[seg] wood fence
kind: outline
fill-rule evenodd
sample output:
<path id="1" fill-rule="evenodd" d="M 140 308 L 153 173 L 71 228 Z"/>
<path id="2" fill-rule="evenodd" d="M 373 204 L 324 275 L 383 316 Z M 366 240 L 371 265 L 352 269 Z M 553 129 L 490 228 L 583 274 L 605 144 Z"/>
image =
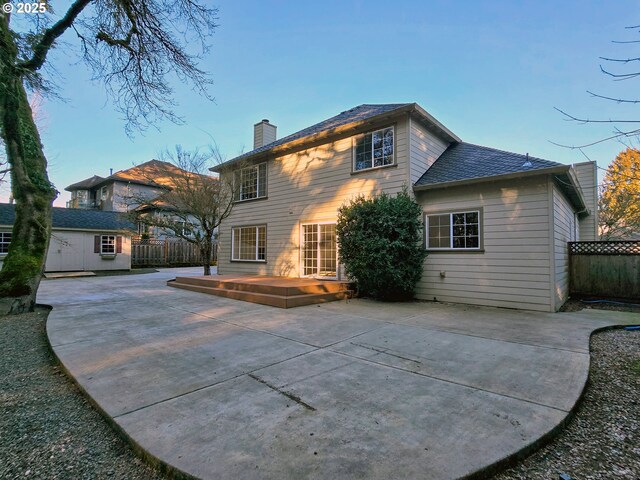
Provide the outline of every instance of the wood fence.
<path id="1" fill-rule="evenodd" d="M 186 266 L 198 266 L 203 264 L 201 258 L 199 248 L 195 244 L 179 239 L 166 239 L 162 240 L 148 239 L 139 239 L 133 238 L 131 248 L 131 262 L 133 267 L 163 267 Z"/>
<path id="2" fill-rule="evenodd" d="M 614 297 L 636 299 L 640 299 L 640 241 L 595 241 L 593 242 L 569 242 L 570 284 L 570 290 L 572 294 L 596 296 L 614 298 Z"/>

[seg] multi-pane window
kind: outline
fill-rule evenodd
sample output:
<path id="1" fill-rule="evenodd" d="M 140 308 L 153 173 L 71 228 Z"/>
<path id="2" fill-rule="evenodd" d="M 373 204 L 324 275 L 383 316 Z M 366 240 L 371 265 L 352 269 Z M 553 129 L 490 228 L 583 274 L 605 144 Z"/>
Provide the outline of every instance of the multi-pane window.
<path id="1" fill-rule="evenodd" d="M 266 226 L 262 226 L 256 226 L 234 227 L 232 230 L 232 260 L 251 261 L 266 261 Z"/>
<path id="2" fill-rule="evenodd" d="M 427 249 L 480 249 L 480 215 L 479 211 L 470 211 L 468 212 L 455 212 L 443 214 L 431 215 L 427 215 Z"/>
<path id="3" fill-rule="evenodd" d="M 12 233 L 10 232 L 0 232 L 0 254 L 7 254 L 11 240 Z"/>
<path id="4" fill-rule="evenodd" d="M 267 185 L 266 181 L 267 171 L 267 166 L 265 162 L 260 164 L 244 168 L 243 168 L 235 172 L 236 191 L 235 196 L 236 201 L 248 200 L 257 198 L 266 197 Z"/>
<path id="5" fill-rule="evenodd" d="M 116 237 L 113 235 L 102 235 L 100 245 L 100 253 L 106 255 L 116 255 Z"/>
<path id="6" fill-rule="evenodd" d="M 394 163 L 394 132 L 393 127 L 391 127 L 371 132 L 354 138 L 354 171 L 362 170 L 390 165 Z"/>

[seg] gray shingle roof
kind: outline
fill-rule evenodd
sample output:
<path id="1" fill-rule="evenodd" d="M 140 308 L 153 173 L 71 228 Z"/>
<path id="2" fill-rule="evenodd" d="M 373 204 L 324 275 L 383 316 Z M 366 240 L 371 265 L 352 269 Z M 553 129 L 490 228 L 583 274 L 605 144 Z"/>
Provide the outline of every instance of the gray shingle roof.
<path id="1" fill-rule="evenodd" d="M 334 129 L 341 126 L 375 117 L 396 110 L 413 105 L 412 103 L 400 103 L 398 104 L 363 104 L 343 112 L 335 116 L 268 144 L 234 158 L 228 162 L 232 162 L 267 151 L 277 146 L 283 145 L 292 141 L 300 139 Z"/>
<path id="2" fill-rule="evenodd" d="M 87 190 L 104 181 L 105 178 L 95 175 L 94 176 L 68 186 L 64 189 L 68 191 L 81 190 Z"/>
<path id="3" fill-rule="evenodd" d="M 66 229 L 64 228 L 95 230 L 134 230 L 135 226 L 120 212 L 109 212 L 98 210 L 72 209 L 53 207 L 52 218 L 53 228 Z M 15 217 L 15 204 L 0 203 L 0 225 L 13 225 Z"/>
<path id="4" fill-rule="evenodd" d="M 562 166 L 562 164 L 534 157 L 504 151 L 462 142 L 451 144 L 413 186 L 417 187 L 459 181 L 483 178 L 514 173 L 523 173 L 553 167 Z"/>

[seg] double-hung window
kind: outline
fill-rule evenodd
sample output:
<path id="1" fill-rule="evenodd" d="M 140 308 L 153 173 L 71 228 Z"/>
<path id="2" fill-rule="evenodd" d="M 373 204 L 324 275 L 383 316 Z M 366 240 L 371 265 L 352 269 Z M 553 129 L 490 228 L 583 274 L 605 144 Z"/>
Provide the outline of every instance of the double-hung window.
<path id="1" fill-rule="evenodd" d="M 12 233 L 13 232 L 0 232 L 0 255 L 4 255 L 8 253 L 9 245 L 11 241 Z"/>
<path id="2" fill-rule="evenodd" d="M 266 261 L 266 225 L 259 226 L 250 226 L 236 227 L 232 228 L 232 252 L 231 259 L 234 261 L 257 261 L 262 262 Z"/>
<path id="3" fill-rule="evenodd" d="M 241 201 L 259 198 L 266 197 L 267 193 L 267 162 L 240 169 L 235 172 L 235 186 L 236 184 L 235 201 Z"/>
<path id="4" fill-rule="evenodd" d="M 427 237 L 426 245 L 427 249 L 442 250 L 479 250 L 481 245 L 480 238 L 480 211 L 467 211 L 463 212 L 454 212 L 441 214 L 427 215 Z"/>
<path id="5" fill-rule="evenodd" d="M 102 235 L 100 238 L 100 255 L 116 255 L 116 236 L 112 235 Z"/>
<path id="6" fill-rule="evenodd" d="M 393 127 L 390 127 L 378 130 L 354 137 L 354 163 L 353 167 L 354 171 L 364 170 L 392 165 L 394 162 L 394 131 Z"/>

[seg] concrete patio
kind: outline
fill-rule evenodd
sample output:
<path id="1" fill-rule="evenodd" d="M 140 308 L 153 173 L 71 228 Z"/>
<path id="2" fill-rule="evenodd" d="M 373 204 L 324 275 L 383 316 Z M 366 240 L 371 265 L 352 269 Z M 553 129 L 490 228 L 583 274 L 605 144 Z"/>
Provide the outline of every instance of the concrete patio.
<path id="1" fill-rule="evenodd" d="M 237 478 L 402 478 L 447 479 L 464 477 L 485 469 L 535 444 L 564 420 L 580 396 L 588 377 L 590 335 L 594 330 L 615 324 L 640 323 L 640 315 L 599 311 L 553 314 L 430 303 L 385 304 L 363 300 L 341 301 L 286 310 L 166 287 L 166 281 L 178 275 L 200 275 L 200 269 L 174 269 L 143 275 L 80 278 L 42 281 L 38 301 L 53 306 L 46 329 L 53 349 L 71 375 L 131 439 L 147 453 L 181 472 L 205 479 Z"/>

